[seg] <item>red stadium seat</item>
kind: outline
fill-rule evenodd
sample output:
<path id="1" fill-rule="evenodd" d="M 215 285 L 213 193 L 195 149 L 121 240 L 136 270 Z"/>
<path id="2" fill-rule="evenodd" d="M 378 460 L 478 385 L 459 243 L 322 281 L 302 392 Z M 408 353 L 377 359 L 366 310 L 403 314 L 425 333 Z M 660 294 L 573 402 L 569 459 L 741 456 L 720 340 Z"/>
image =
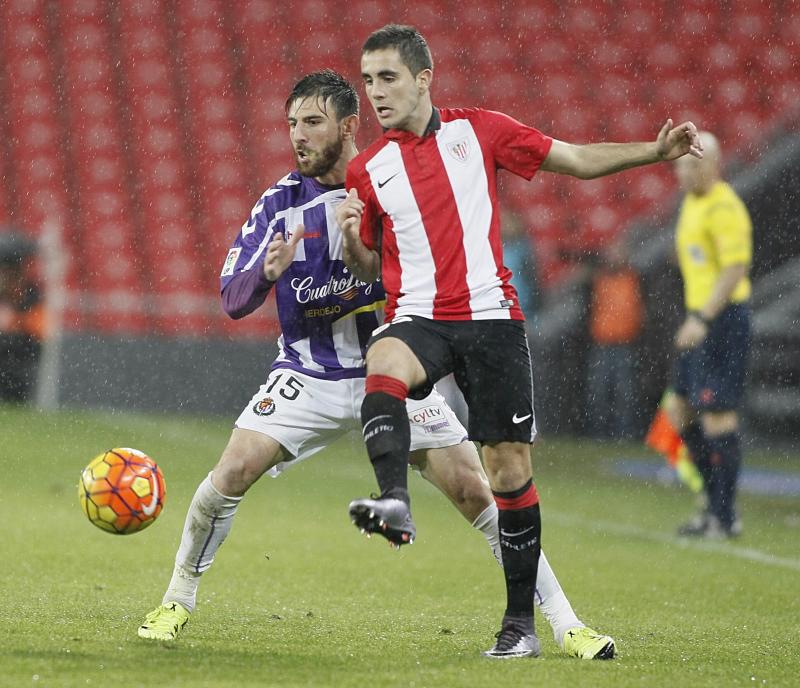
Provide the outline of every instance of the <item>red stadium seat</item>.
<path id="1" fill-rule="evenodd" d="M 734 150 L 747 157 L 754 158 L 764 144 L 764 119 L 760 112 L 750 109 L 739 109 L 730 111 L 722 121 L 722 127 L 719 133 L 722 143 L 726 150 Z"/>
<path id="2" fill-rule="evenodd" d="M 610 19 L 608 13 L 603 12 L 601 7 L 592 3 L 576 3 L 564 9 L 561 20 L 565 37 L 574 43 L 583 42 L 593 43 L 599 35 L 605 35 L 608 31 L 608 26 Z"/>
<path id="3" fill-rule="evenodd" d="M 562 31 L 561 10 L 558 2 L 550 0 L 533 3 L 516 3 L 507 10 L 512 26 L 516 27 L 520 34 L 524 37 L 539 37 Z"/>
<path id="4" fill-rule="evenodd" d="M 687 68 L 687 51 L 683 44 L 676 42 L 672 42 L 667 38 L 661 39 L 640 54 L 643 63 L 642 74 L 649 75 L 656 79 L 676 77 L 684 74 Z"/>
<path id="5" fill-rule="evenodd" d="M 648 49 L 653 45 L 653 35 L 659 35 L 659 41 L 664 31 L 664 17 L 658 4 L 643 5 L 639 2 L 624 2 L 622 7 L 612 16 L 611 25 L 612 31 L 624 39 L 626 45 L 633 47 L 637 50 Z"/>
<path id="6" fill-rule="evenodd" d="M 590 70 L 601 75 L 611 72 L 629 74 L 634 63 L 636 54 L 626 43 L 608 39 L 595 42 L 586 51 L 584 56 Z"/>
<path id="7" fill-rule="evenodd" d="M 638 141 L 648 141 L 654 139 L 663 122 L 648 109 L 642 108 L 638 109 L 618 109 L 612 117 L 605 120 L 605 140 L 617 142 Z"/>
<path id="8" fill-rule="evenodd" d="M 557 34 L 553 34 L 537 39 L 521 56 L 524 65 L 529 69 L 541 74 L 556 74 L 563 69 L 574 70 L 577 66 L 575 51 L 564 38 Z"/>

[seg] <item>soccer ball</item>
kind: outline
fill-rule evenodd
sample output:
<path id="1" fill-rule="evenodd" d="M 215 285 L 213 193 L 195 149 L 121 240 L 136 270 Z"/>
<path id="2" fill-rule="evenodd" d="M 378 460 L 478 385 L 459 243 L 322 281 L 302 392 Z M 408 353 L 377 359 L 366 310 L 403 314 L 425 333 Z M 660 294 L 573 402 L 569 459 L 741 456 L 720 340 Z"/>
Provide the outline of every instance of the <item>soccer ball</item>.
<path id="1" fill-rule="evenodd" d="M 116 534 L 132 534 L 150 526 L 162 511 L 166 495 L 165 481 L 161 470 L 151 458 L 142 452 L 132 448 L 115 448 L 100 454 L 91 461 L 82 472 L 78 488 L 81 506 L 90 521 L 100 529 Z"/>

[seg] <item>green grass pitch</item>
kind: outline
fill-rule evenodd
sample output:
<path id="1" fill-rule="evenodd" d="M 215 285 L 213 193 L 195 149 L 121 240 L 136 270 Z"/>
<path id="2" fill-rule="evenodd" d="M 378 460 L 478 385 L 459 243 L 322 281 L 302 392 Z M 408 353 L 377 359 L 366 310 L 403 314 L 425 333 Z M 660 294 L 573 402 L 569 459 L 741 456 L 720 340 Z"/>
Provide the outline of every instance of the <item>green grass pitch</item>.
<path id="1" fill-rule="evenodd" d="M 419 541 L 394 553 L 381 538 L 365 539 L 348 523 L 347 501 L 375 489 L 371 469 L 358 439 L 347 439 L 276 480 L 264 477 L 244 500 L 231 535 L 201 585 L 197 610 L 180 639 L 172 645 L 142 641 L 135 636 L 139 622 L 160 600 L 169 576 L 185 513 L 196 486 L 214 464 L 229 434 L 230 420 L 84 412 L 47 414 L 0 406 L 0 523 L 0 619 L 0 686 L 185 686 L 189 687 L 296 686 L 592 686 L 800 686 L 800 505 L 797 499 L 742 496 L 745 535 L 737 542 L 689 543 L 673 538 L 674 526 L 693 511 L 693 498 L 683 489 L 619 477 L 610 470 L 615 459 L 649 456 L 640 446 L 543 439 L 534 450 L 534 470 L 542 500 L 545 550 L 578 614 L 590 625 L 617 638 L 619 658 L 611 662 L 586 662 L 564 656 L 554 643 L 548 625 L 536 616 L 544 656 L 538 660 L 490 661 L 479 654 L 493 642 L 504 604 L 503 578 L 484 541 L 433 488 L 415 475 L 410 478 Z M 160 520 L 140 534 L 116 537 L 92 527 L 79 508 L 76 486 L 80 470 L 95 454 L 114 446 L 133 446 L 149 453 L 163 468 L 169 494 Z M 800 455 L 749 450 L 747 463 L 800 471 Z"/>

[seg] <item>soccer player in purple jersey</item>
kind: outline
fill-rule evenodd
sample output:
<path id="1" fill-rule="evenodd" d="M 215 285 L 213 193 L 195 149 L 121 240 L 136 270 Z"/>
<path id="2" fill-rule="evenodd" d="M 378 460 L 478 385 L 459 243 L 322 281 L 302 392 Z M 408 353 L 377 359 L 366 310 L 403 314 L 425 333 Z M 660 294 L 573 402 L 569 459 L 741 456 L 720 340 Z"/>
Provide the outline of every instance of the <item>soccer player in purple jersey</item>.
<path id="1" fill-rule="evenodd" d="M 341 235 L 335 217 L 335 208 L 345 197 L 344 185 L 346 164 L 356 155 L 355 136 L 358 126 L 358 97 L 352 86 L 335 72 L 326 70 L 308 75 L 298 82 L 285 104 L 297 169 L 269 188 L 259 200 L 229 252 L 221 273 L 223 307 L 232 318 L 242 318 L 257 309 L 274 289 L 282 332 L 278 353 L 266 381 L 240 415 L 221 459 L 197 490 L 188 511 L 171 581 L 160 606 L 148 615 L 138 631 L 140 638 L 175 640 L 194 609 L 200 576 L 208 569 L 227 534 L 243 494 L 266 472 L 275 477 L 288 467 L 320 451 L 346 432 L 359 430 L 365 378 L 364 354 L 370 334 L 380 325 L 385 297 L 381 284 L 358 282 L 343 264 Z M 411 430 L 411 465 L 445 494 L 472 525 L 483 533 L 500 562 L 497 510 L 475 447 L 466 438 L 466 431 L 436 390 L 423 400 L 407 402 Z M 614 640 L 589 629 L 577 618 L 544 556 L 539 564 L 537 602 L 553 628 L 555 639 L 568 654 L 588 659 L 614 652 Z"/>

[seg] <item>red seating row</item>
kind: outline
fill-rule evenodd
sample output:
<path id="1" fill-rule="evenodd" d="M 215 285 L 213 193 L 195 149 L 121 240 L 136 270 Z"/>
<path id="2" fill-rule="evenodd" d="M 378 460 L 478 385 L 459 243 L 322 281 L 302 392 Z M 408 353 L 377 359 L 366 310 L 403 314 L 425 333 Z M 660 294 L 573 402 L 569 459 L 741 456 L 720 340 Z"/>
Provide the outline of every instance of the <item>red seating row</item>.
<path id="1" fill-rule="evenodd" d="M 11 0 L 0 4 L 0 94 L 8 144 L 0 149 L 0 173 L 11 182 L 0 196 L 0 224 L 7 217 L 35 231 L 47 217 L 59 217 L 68 229 L 69 292 L 82 295 L 70 323 L 112 331 L 154 331 L 167 334 L 265 332 L 270 318 L 227 323 L 218 306 L 218 273 L 228 246 L 261 192 L 292 166 L 283 101 L 298 76 L 321 67 L 333 67 L 359 83 L 358 46 L 374 27 L 392 21 L 414 23 L 427 35 L 435 61 L 434 102 L 451 105 L 480 105 L 506 112 L 566 141 L 651 139 L 666 117 L 689 118 L 716 132 L 731 155 L 755 156 L 764 133 L 776 122 L 790 120 L 800 98 L 800 17 L 789 0 L 759 1 L 674 0 L 661 3 L 620 0 L 611 6 L 554 0 L 523 4 L 499 13 L 482 0 L 423 1 L 402 8 L 387 0 L 353 0 L 335 7 L 324 0 L 241 0 L 137 0 L 109 5 L 101 0 Z M 632 217 L 658 211 L 676 188 L 670 166 L 659 166 L 589 183 L 543 175 L 530 184 L 504 179 L 505 192 L 532 229 L 545 277 L 558 274 L 559 248 L 604 244 Z M 361 145 L 380 131 L 364 98 Z"/>

